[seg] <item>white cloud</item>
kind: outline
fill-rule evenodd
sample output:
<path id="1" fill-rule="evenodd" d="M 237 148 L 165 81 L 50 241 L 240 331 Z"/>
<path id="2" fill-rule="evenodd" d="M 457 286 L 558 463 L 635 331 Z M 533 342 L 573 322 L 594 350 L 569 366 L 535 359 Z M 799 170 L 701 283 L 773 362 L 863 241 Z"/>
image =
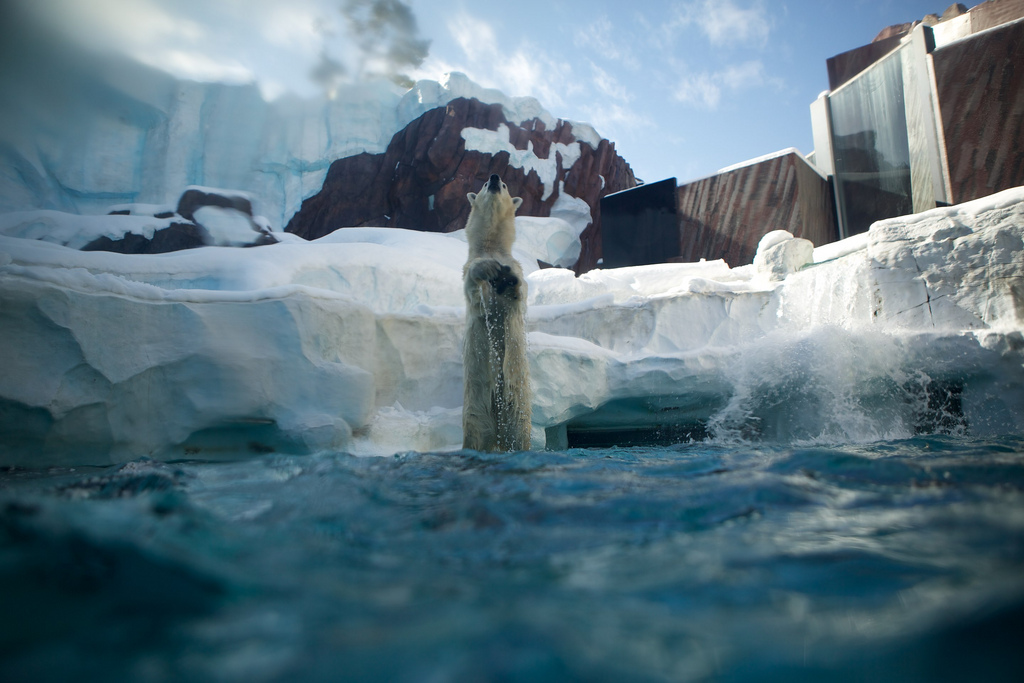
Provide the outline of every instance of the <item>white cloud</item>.
<path id="1" fill-rule="evenodd" d="M 592 82 L 599 92 L 612 99 L 627 102 L 631 101 L 632 97 L 628 91 L 616 78 L 600 67 L 592 62 L 590 64 L 592 72 Z"/>
<path id="2" fill-rule="evenodd" d="M 584 112 L 589 123 L 605 137 L 612 139 L 618 139 L 626 137 L 629 133 L 633 133 L 642 128 L 652 128 L 656 125 L 651 118 L 621 104 L 603 102 L 584 107 Z"/>
<path id="3" fill-rule="evenodd" d="M 604 136 L 610 139 L 622 141 L 635 138 L 638 132 L 656 127 L 653 120 L 630 105 L 635 98 L 633 93 L 613 75 L 591 61 L 590 98 L 579 106 L 587 121 Z"/>
<path id="4" fill-rule="evenodd" d="M 202 39 L 206 32 L 202 25 L 190 19 L 169 12 L 156 0 L 95 0 L 85 3 L 80 0 L 37 0 L 28 4 L 32 9 L 84 43 L 94 46 L 124 48 L 128 51 L 163 43 L 171 39 L 188 42 Z"/>
<path id="5" fill-rule="evenodd" d="M 35 9 L 71 37 L 89 46 L 119 51 L 145 64 L 168 72 L 182 79 L 236 83 L 254 82 L 257 77 L 252 65 L 246 64 L 236 50 L 239 33 L 243 33 L 263 15 L 257 13 L 232 16 L 231 31 L 218 28 L 218 20 L 224 21 L 223 12 L 230 9 L 224 0 L 209 3 L 210 15 L 195 13 L 196 5 L 185 2 L 171 3 L 160 0 L 95 0 L 85 3 L 80 0 L 36 0 Z"/>
<path id="6" fill-rule="evenodd" d="M 525 40 L 515 49 L 501 44 L 493 27 L 487 22 L 465 13 L 459 13 L 448 22 L 448 28 L 456 44 L 460 47 L 468 62 L 465 66 L 456 66 L 455 70 L 463 71 L 473 80 L 487 87 L 495 87 L 510 95 L 535 97 L 548 109 L 564 106 L 566 97 L 580 92 L 580 85 L 574 81 L 571 67 L 567 62 L 552 57 L 547 51 Z"/>
<path id="7" fill-rule="evenodd" d="M 697 0 L 677 5 L 674 9 L 672 20 L 667 23 L 667 30 L 673 33 L 688 26 L 696 26 L 713 45 L 723 46 L 764 45 L 771 30 L 771 22 L 763 0 L 754 0 L 747 6 L 741 6 L 732 0 Z"/>
<path id="8" fill-rule="evenodd" d="M 443 76 L 454 71 L 460 71 L 465 72 L 465 67 L 457 65 L 444 59 L 436 57 L 431 53 L 420 66 L 410 71 L 409 76 L 414 80 L 429 80 L 440 81 Z"/>
<path id="9" fill-rule="evenodd" d="M 677 101 L 700 108 L 712 110 L 718 107 L 724 92 L 735 92 L 745 88 L 752 88 L 774 83 L 774 79 L 767 78 L 763 64 L 759 61 L 753 60 L 739 64 L 728 66 L 718 71 L 687 74 L 680 79 L 673 94 Z"/>
<path id="10" fill-rule="evenodd" d="M 260 34 L 270 44 L 277 47 L 295 50 L 314 56 L 319 53 L 322 36 L 321 25 L 330 26 L 324 17 L 313 7 L 299 8 L 293 1 L 284 5 L 273 5 L 256 15 L 260 22 Z"/>
<path id="11" fill-rule="evenodd" d="M 737 90 L 741 88 L 753 86 L 768 82 L 763 64 L 757 60 L 751 60 L 741 64 L 728 66 L 718 74 L 725 86 L 731 90 Z"/>
<path id="12" fill-rule="evenodd" d="M 575 31 L 573 41 L 576 48 L 592 50 L 606 60 L 616 63 L 632 70 L 640 69 L 640 62 L 629 47 L 635 42 L 631 35 L 623 34 L 621 27 L 615 27 L 606 16 L 602 16 L 585 26 L 578 27 Z"/>
<path id="13" fill-rule="evenodd" d="M 18 0 L 70 38 L 95 48 L 121 52 L 139 61 L 182 78 L 205 81 L 248 82 L 258 79 L 264 97 L 273 98 L 289 90 L 307 96 L 322 92 L 308 76 L 324 50 L 345 64 L 354 61 L 355 48 L 347 36 L 340 0 L 291 0 L 287 4 L 276 0 Z"/>
<path id="14" fill-rule="evenodd" d="M 678 85 L 673 95 L 676 100 L 687 104 L 691 104 L 708 109 L 713 109 L 717 107 L 721 98 L 721 88 L 712 74 L 706 72 L 684 76 Z"/>
<path id="15" fill-rule="evenodd" d="M 247 83 L 255 81 L 255 74 L 247 67 L 234 60 L 223 60 L 214 58 L 199 52 L 175 49 L 141 51 L 135 55 L 138 60 L 149 65 L 166 70 L 184 79 L 208 82 Z"/>
<path id="16" fill-rule="evenodd" d="M 489 24 L 466 13 L 460 13 L 448 22 L 448 28 L 453 38 L 470 61 L 475 63 L 492 62 L 498 57 L 497 42 L 494 30 Z"/>
<path id="17" fill-rule="evenodd" d="M 542 105 L 557 116 L 584 121 L 592 125 L 605 137 L 621 139 L 655 125 L 651 119 L 630 106 L 635 98 L 629 86 L 615 68 L 634 58 L 625 50 L 618 50 L 611 41 L 614 31 L 607 19 L 599 19 L 590 27 L 576 31 L 574 46 L 555 46 L 570 52 L 586 47 L 595 50 L 594 59 L 580 60 L 578 50 L 574 60 L 562 59 L 555 51 L 526 40 L 513 45 L 494 25 L 466 13 L 452 16 L 447 26 L 464 59 L 440 60 L 431 56 L 421 70 L 426 77 L 437 78 L 439 72 L 454 70 L 465 72 L 470 78 L 486 87 L 494 87 L 510 95 L 524 95 L 536 97 Z"/>

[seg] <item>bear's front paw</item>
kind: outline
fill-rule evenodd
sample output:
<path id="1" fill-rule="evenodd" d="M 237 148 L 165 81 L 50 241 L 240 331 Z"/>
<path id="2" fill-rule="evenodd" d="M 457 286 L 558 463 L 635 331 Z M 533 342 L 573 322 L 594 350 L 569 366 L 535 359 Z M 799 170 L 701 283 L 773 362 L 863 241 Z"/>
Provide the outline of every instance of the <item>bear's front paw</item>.
<path id="1" fill-rule="evenodd" d="M 471 265 L 469 273 L 470 278 L 475 281 L 492 281 L 499 276 L 503 269 L 509 270 L 508 266 L 504 266 L 498 261 L 494 259 L 479 259 Z"/>
<path id="2" fill-rule="evenodd" d="M 493 277 L 489 279 L 490 284 L 498 295 L 504 295 L 509 289 L 513 289 L 519 284 L 519 279 L 512 271 L 510 267 L 502 264 L 500 272 Z"/>

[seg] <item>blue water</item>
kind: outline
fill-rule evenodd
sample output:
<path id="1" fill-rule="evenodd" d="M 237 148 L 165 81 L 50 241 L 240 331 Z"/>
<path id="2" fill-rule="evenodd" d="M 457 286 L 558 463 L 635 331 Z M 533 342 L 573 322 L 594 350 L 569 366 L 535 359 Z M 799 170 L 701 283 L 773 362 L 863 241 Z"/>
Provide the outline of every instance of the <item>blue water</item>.
<path id="1" fill-rule="evenodd" d="M 976 681 L 1023 680 L 1024 650 L 1024 438 L 925 437 L 863 445 L 817 447 L 693 444 L 661 448 L 598 449 L 516 454 L 407 454 L 386 458 L 358 458 L 340 454 L 294 457 L 271 455 L 225 463 L 139 461 L 116 467 L 0 471 L 0 681 L 126 680 L 153 681 L 703 681 Z"/>

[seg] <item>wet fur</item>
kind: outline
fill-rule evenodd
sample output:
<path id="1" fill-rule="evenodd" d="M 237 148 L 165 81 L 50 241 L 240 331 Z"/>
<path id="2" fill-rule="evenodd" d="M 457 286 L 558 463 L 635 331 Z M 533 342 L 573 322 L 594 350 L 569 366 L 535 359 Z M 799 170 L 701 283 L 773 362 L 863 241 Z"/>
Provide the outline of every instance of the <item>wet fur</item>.
<path id="1" fill-rule="evenodd" d="M 465 228 L 470 254 L 463 270 L 467 317 L 467 326 L 464 347 L 464 401 L 463 416 L 464 448 L 486 451 L 506 451 L 525 450 L 530 447 L 530 406 L 529 371 L 526 349 L 525 319 L 527 290 L 521 267 L 510 253 L 515 236 L 514 214 L 522 200 L 510 196 L 502 182 L 494 192 L 495 175 L 478 194 L 471 192 L 468 196 L 472 208 Z"/>

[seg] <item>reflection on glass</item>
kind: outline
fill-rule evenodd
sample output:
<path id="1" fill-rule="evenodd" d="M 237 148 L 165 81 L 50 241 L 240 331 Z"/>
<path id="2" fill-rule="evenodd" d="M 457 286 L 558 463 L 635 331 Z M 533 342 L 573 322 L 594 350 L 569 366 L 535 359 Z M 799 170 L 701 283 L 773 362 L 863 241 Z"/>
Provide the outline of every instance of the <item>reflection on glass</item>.
<path id="1" fill-rule="evenodd" d="M 910 159 L 904 98 L 902 60 L 905 46 L 877 63 L 835 92 L 830 97 L 836 177 L 846 222 L 847 235 L 866 231 L 873 221 L 912 212 Z"/>

